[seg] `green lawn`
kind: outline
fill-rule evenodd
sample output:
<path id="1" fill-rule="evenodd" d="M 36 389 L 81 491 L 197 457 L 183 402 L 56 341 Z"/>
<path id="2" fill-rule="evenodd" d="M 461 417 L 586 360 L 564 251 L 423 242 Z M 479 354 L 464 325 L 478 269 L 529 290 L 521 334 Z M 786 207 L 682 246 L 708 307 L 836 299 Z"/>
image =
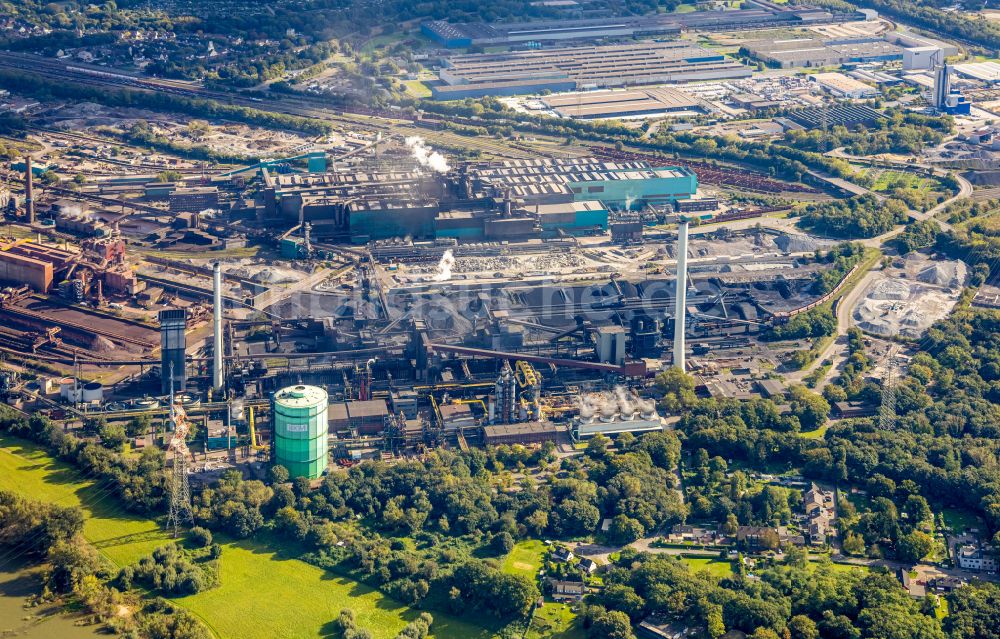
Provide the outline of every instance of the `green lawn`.
<path id="1" fill-rule="evenodd" d="M 938 597 L 938 604 L 935 610 L 935 615 L 937 619 L 941 620 L 948 616 L 949 612 L 949 608 L 948 601 L 946 597 L 940 596 L 942 597 Z"/>
<path id="2" fill-rule="evenodd" d="M 546 548 L 543 542 L 539 540 L 525 540 L 516 544 L 513 549 L 504 559 L 502 567 L 503 571 L 510 574 L 520 574 L 531 578 L 535 577 L 543 564 L 543 558 Z"/>
<path id="3" fill-rule="evenodd" d="M 983 529 L 983 525 L 979 518 L 972 514 L 966 511 L 954 508 L 943 508 L 940 512 L 944 519 L 946 526 L 956 533 L 962 533 L 968 528 L 974 528 Z"/>
<path id="4" fill-rule="evenodd" d="M 848 572 L 857 571 L 866 572 L 870 571 L 870 567 L 866 566 L 837 563 L 832 563 L 829 568 L 835 572 Z"/>
<path id="5" fill-rule="evenodd" d="M 127 565 L 150 553 L 157 547 L 169 542 L 170 538 L 155 521 L 127 513 L 105 487 L 86 482 L 79 482 L 79 473 L 69 465 L 53 459 L 40 447 L 30 442 L 5 435 L 0 435 L 0 488 L 17 492 L 30 498 L 66 506 L 81 506 L 86 514 L 84 536 L 117 566 Z"/>
<path id="6" fill-rule="evenodd" d="M 582 628 L 575 623 L 576 615 L 569 605 L 546 600 L 543 607 L 536 609 L 528 630 L 524 639 L 583 639 L 587 636 Z"/>
<path id="7" fill-rule="evenodd" d="M 877 191 L 885 191 L 894 188 L 912 188 L 916 189 L 933 188 L 937 186 L 936 181 L 910 172 L 892 170 L 876 169 L 879 173 L 872 186 L 872 190 Z"/>
<path id="8" fill-rule="evenodd" d="M 196 614 L 221 637 L 245 639 L 280 637 L 286 639 L 319 637 L 331 634 L 329 623 L 346 607 L 355 612 L 359 627 L 369 629 L 376 639 L 391 639 L 419 613 L 367 586 L 294 559 L 282 557 L 266 546 L 252 541 L 241 541 L 223 544 L 219 587 L 176 600 L 182 605 Z M 478 626 L 432 611 L 435 620 L 433 636 L 439 639 L 488 639 L 492 633 Z"/>
<path id="9" fill-rule="evenodd" d="M 817 429 L 810 431 L 800 432 L 799 435 L 804 438 L 809 439 L 820 439 L 824 438 L 826 432 L 829 427 L 829 424 L 825 424 Z"/>
<path id="10" fill-rule="evenodd" d="M 431 90 L 420 80 L 407 80 L 402 82 L 406 87 L 409 94 L 418 98 L 428 98 L 432 96 Z"/>
<path id="11" fill-rule="evenodd" d="M 726 577 L 733 574 L 732 566 L 731 562 L 712 558 L 702 557 L 682 557 L 682 561 L 689 566 L 690 569 L 695 572 L 707 572 L 712 575 L 718 577 Z"/>
<path id="12" fill-rule="evenodd" d="M 405 39 L 406 35 L 402 33 L 391 33 L 389 34 L 384 34 L 373 37 L 367 41 L 361 49 L 361 53 L 370 54 L 379 48 L 394 44 Z"/>
<path id="13" fill-rule="evenodd" d="M 681 4 L 676 7 L 673 12 L 679 14 L 695 12 L 697 10 L 696 5 L 684 3 L 686 4 Z"/>
<path id="14" fill-rule="evenodd" d="M 262 544 L 251 541 L 222 543 L 221 587 L 176 600 L 199 617 L 222 639 L 314 638 L 330 634 L 328 625 L 346 606 L 355 611 L 360 626 L 370 629 L 377 639 L 392 639 L 405 624 L 419 613 L 377 591 L 349 579 L 340 577 L 296 559 L 282 557 Z M 171 539 L 155 521 L 128 514 L 119 505 L 114 496 L 101 486 L 82 479 L 79 472 L 67 464 L 54 460 L 38 445 L 0 434 L 0 489 L 14 490 L 31 498 L 67 506 L 80 505 L 86 514 L 84 536 L 118 566 L 132 563 Z M 441 613 L 434 613 L 434 636 L 439 639 L 490 639 L 494 632 Z"/>

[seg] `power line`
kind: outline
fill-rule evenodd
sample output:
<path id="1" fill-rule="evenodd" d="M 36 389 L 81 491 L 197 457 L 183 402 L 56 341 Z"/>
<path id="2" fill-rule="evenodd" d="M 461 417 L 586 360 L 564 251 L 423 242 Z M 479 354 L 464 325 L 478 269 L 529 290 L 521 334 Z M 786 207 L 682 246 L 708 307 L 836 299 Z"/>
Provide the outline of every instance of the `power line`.
<path id="1" fill-rule="evenodd" d="M 881 402 L 879 413 L 879 428 L 882 430 L 894 430 L 896 423 L 896 409 L 895 405 L 896 385 L 895 373 L 896 359 L 896 346 L 892 345 L 888 354 L 887 369 L 882 381 Z"/>

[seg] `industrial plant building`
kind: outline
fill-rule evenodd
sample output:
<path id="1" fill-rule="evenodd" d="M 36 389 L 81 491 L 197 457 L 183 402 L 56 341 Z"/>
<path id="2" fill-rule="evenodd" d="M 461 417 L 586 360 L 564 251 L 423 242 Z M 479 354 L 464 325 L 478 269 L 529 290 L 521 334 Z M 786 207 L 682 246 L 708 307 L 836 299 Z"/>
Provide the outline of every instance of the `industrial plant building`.
<path id="1" fill-rule="evenodd" d="M 945 59 L 958 55 L 960 51 L 955 45 L 936 39 L 914 33 L 911 31 L 904 32 L 898 31 L 890 31 L 886 36 L 886 40 L 901 47 L 908 48 L 915 48 L 932 47 L 940 50 L 942 55 L 941 62 Z"/>
<path id="2" fill-rule="evenodd" d="M 935 46 L 920 46 L 922 47 L 905 48 L 903 54 L 903 71 L 916 70 L 929 70 L 942 63 L 944 59 L 941 49 Z"/>
<path id="3" fill-rule="evenodd" d="M 606 161 L 590 158 L 470 163 L 447 173 L 398 172 L 272 176 L 264 172 L 264 188 L 247 214 L 262 223 L 309 224 L 312 237 L 350 240 L 356 243 L 405 237 L 454 239 L 460 241 L 502 240 L 553 237 L 560 234 L 576 235 L 607 231 L 610 210 L 655 204 L 664 205 L 689 198 L 697 192 L 698 184 L 695 172 L 683 167 L 653 166 L 643 161 Z"/>
<path id="4" fill-rule="evenodd" d="M 875 87 L 843 74 L 834 72 L 818 73 L 813 75 L 809 78 L 835 96 L 843 98 L 858 99 L 874 97 L 879 93 Z"/>
<path id="5" fill-rule="evenodd" d="M 445 67 L 439 74 L 445 85 L 432 87 L 435 98 L 444 100 L 502 94 L 497 90 L 503 88 L 503 95 L 537 92 L 544 89 L 555 91 L 593 87 L 610 87 L 725 79 L 746 78 L 752 75 L 751 69 L 716 52 L 684 42 L 653 42 L 627 44 L 457 56 L 445 60 Z"/>
<path id="6" fill-rule="evenodd" d="M 541 98 L 542 103 L 561 117 L 579 119 L 593 119 L 631 117 L 671 113 L 706 112 L 705 104 L 701 100 L 682 91 L 667 87 L 656 88 L 581 92 L 577 93 L 545 96 Z"/>
<path id="7" fill-rule="evenodd" d="M 879 38 L 859 38 L 838 40 L 798 39 L 771 41 L 756 41 L 745 44 L 741 50 L 770 66 L 778 68 L 812 68 L 857 63 L 885 62 L 903 59 L 903 48 Z"/>
<path id="8" fill-rule="evenodd" d="M 786 26 L 801 26 L 843 21 L 857 18 L 854 14 L 835 14 L 803 5 L 785 6 L 763 1 L 745 4 L 743 9 L 736 11 L 702 11 L 689 13 L 544 21 L 525 23 L 452 23 L 440 20 L 424 22 L 421 26 L 422 33 L 447 48 L 464 48 L 474 45 L 492 46 L 547 42 L 592 41 L 608 38 L 633 38 L 679 34 L 683 31 L 717 31 Z"/>

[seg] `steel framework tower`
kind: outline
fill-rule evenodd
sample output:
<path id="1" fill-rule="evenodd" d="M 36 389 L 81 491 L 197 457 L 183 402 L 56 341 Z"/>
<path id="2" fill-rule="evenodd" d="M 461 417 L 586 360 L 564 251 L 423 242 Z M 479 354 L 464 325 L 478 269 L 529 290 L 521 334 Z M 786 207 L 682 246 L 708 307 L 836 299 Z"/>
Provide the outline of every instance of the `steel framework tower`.
<path id="1" fill-rule="evenodd" d="M 896 350 L 894 346 L 889 353 L 887 365 L 887 370 L 882 380 L 881 401 L 879 413 L 879 428 L 883 430 L 891 430 L 895 428 L 896 419 L 895 398 L 895 376 Z"/>
<path id="2" fill-rule="evenodd" d="M 171 492 L 167 524 L 168 529 L 172 529 L 174 538 L 178 538 L 183 524 L 193 522 L 188 471 L 188 459 L 189 451 L 185 441 L 190 429 L 186 417 L 186 413 L 183 407 L 175 402 L 173 386 L 171 382 L 170 405 L 170 417 L 174 427 L 174 432 L 169 446 L 173 452 L 173 463 L 171 477 Z M 170 375 L 172 383 L 173 377 L 173 368 L 171 365 Z"/>

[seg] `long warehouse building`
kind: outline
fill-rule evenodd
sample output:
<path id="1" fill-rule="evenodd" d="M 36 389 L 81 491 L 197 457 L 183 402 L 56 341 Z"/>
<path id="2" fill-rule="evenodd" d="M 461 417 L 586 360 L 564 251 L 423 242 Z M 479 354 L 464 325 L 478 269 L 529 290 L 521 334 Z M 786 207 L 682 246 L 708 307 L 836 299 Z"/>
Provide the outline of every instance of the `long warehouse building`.
<path id="1" fill-rule="evenodd" d="M 879 38 L 862 38 L 835 40 L 801 39 L 753 41 L 742 45 L 741 51 L 773 67 L 782 68 L 813 68 L 855 63 L 884 62 L 903 59 L 903 48 Z"/>
<path id="2" fill-rule="evenodd" d="M 828 11 L 803 5 L 784 6 L 758 0 L 734 11 L 702 11 L 698 12 L 593 18 L 549 20 L 517 23 L 453 23 L 441 20 L 421 23 L 421 30 L 424 35 L 449 48 L 463 48 L 475 45 L 491 46 L 533 42 L 573 41 L 582 42 L 618 37 L 646 37 L 678 34 L 683 31 L 718 31 L 773 27 L 785 25 L 803 26 L 856 19 L 856 14 L 833 14 Z"/>
<path id="3" fill-rule="evenodd" d="M 703 80 L 746 78 L 753 74 L 750 68 L 719 53 L 684 42 L 646 42 L 640 43 L 591 47 L 572 47 L 549 50 L 455 56 L 446 60 L 440 76 L 445 85 L 431 87 L 437 99 L 451 99 L 538 92 L 543 90 L 560 91 L 575 89 L 675 83 Z"/>
<path id="4" fill-rule="evenodd" d="M 561 117 L 580 119 L 593 119 L 623 117 L 636 117 L 669 113 L 703 113 L 708 110 L 701 100 L 679 90 L 667 87 L 637 89 L 593 91 L 545 96 L 541 100 L 548 108 Z"/>

